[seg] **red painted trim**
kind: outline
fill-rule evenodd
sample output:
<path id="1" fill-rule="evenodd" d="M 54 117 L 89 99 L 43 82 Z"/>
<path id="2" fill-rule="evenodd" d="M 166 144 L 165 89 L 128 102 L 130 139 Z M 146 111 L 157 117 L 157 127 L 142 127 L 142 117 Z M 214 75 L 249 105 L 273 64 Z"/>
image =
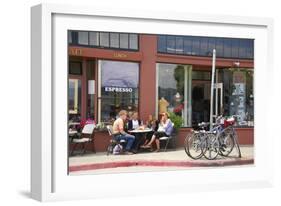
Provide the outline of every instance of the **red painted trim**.
<path id="1" fill-rule="evenodd" d="M 116 162 L 98 163 L 84 165 L 72 166 L 69 167 L 69 172 L 92 170 L 104 169 L 122 167 L 140 166 L 145 167 L 145 166 L 166 167 L 213 167 L 230 166 L 241 165 L 254 164 L 254 159 L 246 159 L 242 160 L 240 159 L 238 160 L 229 160 L 225 161 L 225 160 L 203 161 L 197 160 L 199 161 L 145 161 L 143 160 L 125 161 Z"/>
<path id="2" fill-rule="evenodd" d="M 123 61 L 141 61 L 142 59 L 142 53 L 138 51 L 135 52 L 122 50 L 116 50 L 95 48 L 91 48 L 75 46 L 69 46 L 69 55 L 72 56 L 73 56 L 73 52 L 71 51 L 76 50 L 80 51 L 74 55 L 88 58 L 95 58 L 112 60 Z"/>

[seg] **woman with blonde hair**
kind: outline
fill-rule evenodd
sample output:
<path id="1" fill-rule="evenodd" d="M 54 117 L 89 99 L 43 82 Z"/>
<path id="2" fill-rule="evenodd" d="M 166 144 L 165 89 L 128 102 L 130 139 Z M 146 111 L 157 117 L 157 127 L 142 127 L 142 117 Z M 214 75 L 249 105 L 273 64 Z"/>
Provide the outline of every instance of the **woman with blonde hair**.
<path id="1" fill-rule="evenodd" d="M 157 149 L 156 148 L 155 152 L 159 152 L 160 150 L 160 142 L 159 138 L 166 136 L 170 136 L 172 132 L 173 128 L 173 124 L 169 118 L 169 117 L 168 113 L 164 112 L 163 114 L 162 112 L 162 117 L 157 130 L 153 135 L 149 143 L 146 144 L 141 147 L 144 148 L 151 148 L 153 142 L 155 141 Z"/>

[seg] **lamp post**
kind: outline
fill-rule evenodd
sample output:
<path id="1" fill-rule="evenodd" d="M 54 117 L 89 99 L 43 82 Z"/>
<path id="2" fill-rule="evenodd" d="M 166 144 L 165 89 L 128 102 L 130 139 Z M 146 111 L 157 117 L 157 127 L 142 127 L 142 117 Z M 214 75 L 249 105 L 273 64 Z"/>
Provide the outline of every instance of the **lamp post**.
<path id="1" fill-rule="evenodd" d="M 216 55 L 216 51 L 217 50 L 213 49 L 212 65 L 212 71 L 211 86 L 211 90 L 210 105 L 210 131 L 213 127 L 213 97 L 214 87 L 215 71 L 215 67 Z"/>

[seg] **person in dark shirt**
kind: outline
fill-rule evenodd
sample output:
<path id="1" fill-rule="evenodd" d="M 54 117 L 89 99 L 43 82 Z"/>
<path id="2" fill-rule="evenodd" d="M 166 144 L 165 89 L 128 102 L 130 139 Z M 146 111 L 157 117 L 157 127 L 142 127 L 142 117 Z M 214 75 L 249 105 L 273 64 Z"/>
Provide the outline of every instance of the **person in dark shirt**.
<path id="1" fill-rule="evenodd" d="M 133 112 L 132 117 L 128 122 L 128 132 L 132 130 L 138 129 L 142 126 L 142 122 L 139 118 L 138 116 L 138 112 Z M 137 152 L 139 148 L 139 144 L 140 145 L 143 138 L 142 139 L 142 134 L 135 133 L 133 134 L 135 137 L 135 141 L 133 147 L 133 152 Z"/>

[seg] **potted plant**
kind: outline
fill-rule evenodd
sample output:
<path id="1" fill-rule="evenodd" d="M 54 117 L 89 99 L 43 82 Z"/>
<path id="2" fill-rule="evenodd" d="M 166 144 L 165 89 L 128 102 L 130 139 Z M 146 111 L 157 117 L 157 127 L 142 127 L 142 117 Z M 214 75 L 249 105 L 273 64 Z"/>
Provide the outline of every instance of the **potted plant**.
<path id="1" fill-rule="evenodd" d="M 170 120 L 174 123 L 174 132 L 177 133 L 178 133 L 179 127 L 180 129 L 183 124 L 183 120 L 181 116 L 174 114 L 176 113 L 170 112 L 169 115 Z"/>

